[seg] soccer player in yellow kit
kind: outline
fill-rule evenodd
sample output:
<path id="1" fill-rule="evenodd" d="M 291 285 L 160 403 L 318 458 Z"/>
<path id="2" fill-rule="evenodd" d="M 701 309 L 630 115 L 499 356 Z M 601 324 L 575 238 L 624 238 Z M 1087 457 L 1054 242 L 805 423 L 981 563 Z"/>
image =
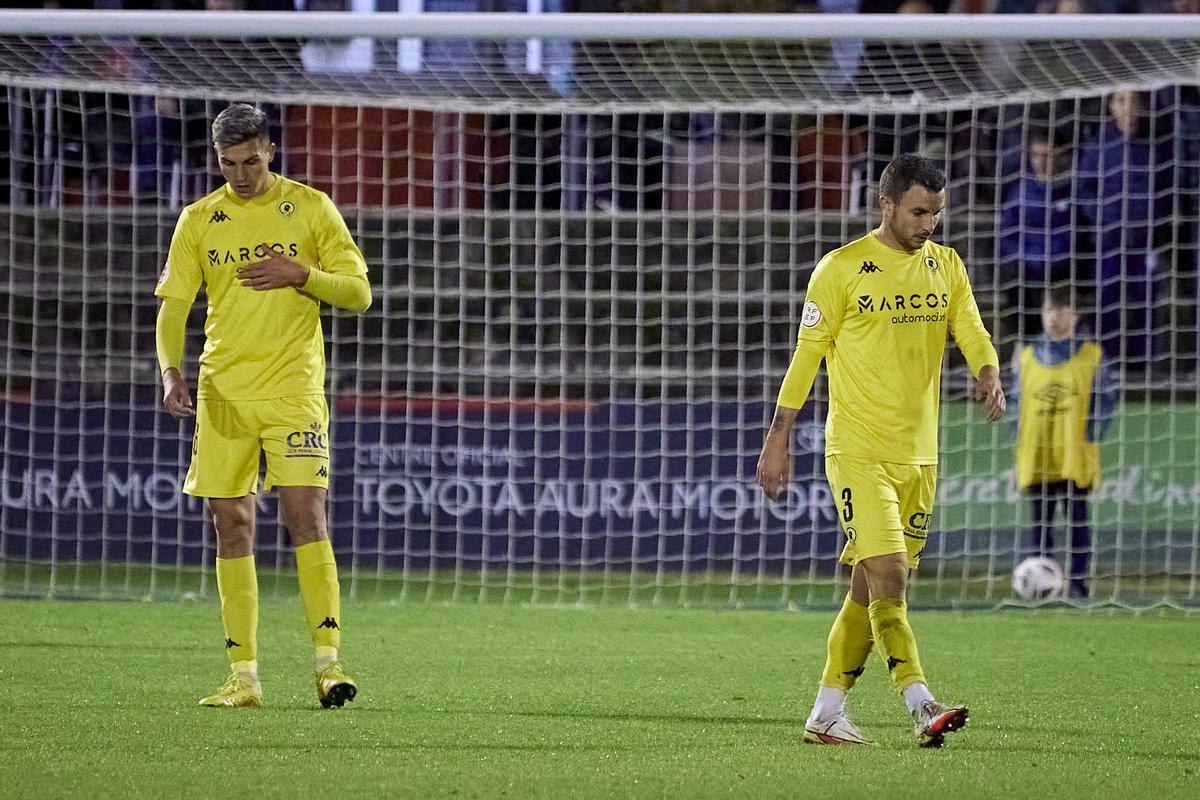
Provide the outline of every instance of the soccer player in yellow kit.
<path id="1" fill-rule="evenodd" d="M 300 591 L 315 649 L 316 688 L 322 707 L 341 706 L 356 696 L 357 687 L 338 662 L 341 618 L 337 569 L 327 530 L 326 505 L 329 469 L 329 417 L 325 397 L 324 341 L 318 312 L 321 301 L 361 314 L 372 302 L 366 263 L 329 196 L 269 171 L 275 152 L 264 112 L 246 104 L 233 104 L 220 113 L 212 124 L 213 143 L 227 184 L 182 210 L 155 294 L 162 299 L 155 328 L 166 410 L 177 418 L 196 416 L 192 456 L 183 491 L 207 499 L 217 533 L 216 574 L 231 675 L 215 693 L 199 701 L 206 706 L 258 706 L 263 698 L 257 671 L 258 592 L 253 551 L 260 454 L 266 451 L 266 491 L 275 488 L 295 552 Z M 202 283 L 209 301 L 195 407 L 181 370 L 187 315 Z"/>
<path id="2" fill-rule="evenodd" d="M 935 496 L 940 379 L 947 332 L 953 335 L 977 380 L 975 392 L 993 423 L 1004 415 L 1005 400 L 999 377 L 997 356 L 978 311 L 964 264 L 954 249 L 930 241 L 945 207 L 945 177 L 930 161 L 910 153 L 893 159 L 880 178 L 881 225 L 871 233 L 822 257 L 810 279 L 795 353 L 780 392 L 774 419 L 762 446 L 756 480 L 770 499 L 778 499 L 790 479 L 792 467 L 788 444 L 795 416 L 806 400 L 822 358 L 829 373 L 830 407 L 826 427 L 826 470 L 846 540 L 840 561 L 852 566 L 850 589 L 827 640 L 827 658 L 814 708 L 805 726 L 804 742 L 826 744 L 860 744 L 869 742 L 845 714 L 844 698 L 862 672 L 873 646 L 877 646 L 914 720 L 920 746 L 941 747 L 945 735 L 967 723 L 967 707 L 942 707 L 928 689 L 907 615 L 905 592 L 909 571 L 916 568 L 928 535 Z"/>

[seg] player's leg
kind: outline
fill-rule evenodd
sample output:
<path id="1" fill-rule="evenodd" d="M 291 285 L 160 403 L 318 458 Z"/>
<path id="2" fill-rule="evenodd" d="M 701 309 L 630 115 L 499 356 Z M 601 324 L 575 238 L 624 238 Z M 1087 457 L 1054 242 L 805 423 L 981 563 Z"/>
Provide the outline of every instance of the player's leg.
<path id="1" fill-rule="evenodd" d="M 844 702 L 846 694 L 862 672 L 874 643 L 874 636 L 868 608 L 870 597 L 865 571 L 859 565 L 864 557 L 896 548 L 903 548 L 897 509 L 898 500 L 881 465 L 842 456 L 826 457 L 826 473 L 837 507 L 837 512 L 846 540 L 840 561 L 852 566 L 851 587 L 830 633 L 827 643 L 827 659 L 814 709 L 806 723 L 805 741 L 816 743 L 858 743 L 866 740 L 845 715 Z M 831 728 L 845 728 L 840 735 Z"/>
<path id="2" fill-rule="evenodd" d="M 905 592 L 909 574 L 917 568 L 926 547 L 931 526 L 936 492 L 936 465 L 885 465 L 886 469 L 897 490 L 905 553 L 881 557 L 877 564 L 867 564 L 868 582 L 872 589 L 871 616 L 876 637 L 887 660 L 890 675 L 902 695 L 914 722 L 914 732 L 921 747 L 941 747 L 945 734 L 960 729 L 969 720 L 966 706 L 944 706 L 936 701 L 928 686 L 919 658 L 915 637 L 908 619 Z"/>
<path id="3" fill-rule="evenodd" d="M 281 511 L 295 551 L 299 588 L 313 645 L 318 697 L 323 707 L 340 706 L 354 698 L 358 688 L 341 667 L 338 656 L 341 633 L 340 592 L 336 562 L 329 537 L 327 519 L 327 495 L 329 458 L 328 437 L 328 413 L 324 397 L 292 398 L 270 402 L 271 424 L 264 429 L 263 446 L 267 453 L 267 487 L 277 487 Z"/>
<path id="4" fill-rule="evenodd" d="M 845 715 L 845 700 L 847 694 L 862 673 L 873 646 L 873 641 L 867 607 L 869 601 L 867 585 L 863 571 L 857 567 L 851 569 L 851 586 L 827 639 L 827 658 L 816 700 L 805 725 L 805 741 L 810 743 L 835 744 L 866 743 L 867 739 Z"/>
<path id="5" fill-rule="evenodd" d="M 315 665 L 318 670 L 337 660 L 337 649 L 340 645 L 340 592 L 335 559 L 328 536 L 326 517 L 326 490 L 320 487 L 298 486 L 277 486 L 283 520 L 289 532 L 295 552 L 300 591 L 311 636 L 317 653 Z"/>
<path id="6" fill-rule="evenodd" d="M 260 704 L 262 695 L 257 666 L 258 589 L 253 551 L 255 532 L 255 507 L 253 494 L 238 498 L 210 498 L 208 503 L 217 535 L 216 572 L 226 650 L 230 663 L 230 676 L 219 691 L 199 701 L 203 706 L 255 706 Z"/>
<path id="7" fill-rule="evenodd" d="M 338 658 L 341 635 L 340 590 L 335 559 L 327 531 L 325 509 L 326 489 L 318 487 L 298 486 L 278 486 L 282 514 L 294 545 L 299 586 L 307 623 L 314 646 L 314 666 L 318 698 L 323 707 L 341 707 L 357 695 L 357 685 L 345 672 Z"/>
<path id="8" fill-rule="evenodd" d="M 206 497 L 216 532 L 217 544 L 216 570 L 225 648 L 231 670 L 230 678 L 216 693 L 200 700 L 202 705 L 221 706 L 253 706 L 259 704 L 262 696 L 257 674 L 258 591 L 253 551 L 255 528 L 254 492 L 257 487 L 260 452 L 256 418 L 240 404 L 199 398 L 192 458 L 184 488 L 187 494 Z"/>
<path id="9" fill-rule="evenodd" d="M 1070 525 L 1069 596 L 1079 600 L 1087 600 L 1089 596 L 1087 580 L 1092 541 L 1089 519 L 1088 489 L 1077 487 L 1072 481 L 1068 487 L 1067 503 L 1068 507 L 1067 516 Z"/>
<path id="10" fill-rule="evenodd" d="M 1027 557 L 1040 556 L 1049 556 L 1053 548 L 1053 523 L 1057 498 L 1051 495 L 1051 484 L 1039 483 L 1026 488 L 1031 504 L 1031 524 L 1028 535 Z"/>

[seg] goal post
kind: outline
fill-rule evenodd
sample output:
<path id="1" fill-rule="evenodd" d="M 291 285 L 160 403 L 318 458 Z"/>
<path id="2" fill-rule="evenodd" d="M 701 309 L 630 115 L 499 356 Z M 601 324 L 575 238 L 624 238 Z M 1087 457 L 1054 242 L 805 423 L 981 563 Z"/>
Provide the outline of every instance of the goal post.
<path id="1" fill-rule="evenodd" d="M 807 279 L 817 258 L 877 224 L 877 174 L 897 152 L 921 151 L 946 171 L 948 209 L 938 237 L 962 254 L 1011 383 L 1011 362 L 1038 333 L 1044 287 L 1064 280 L 1075 286 L 1085 327 L 1104 348 L 1118 402 L 1101 443 L 1102 481 L 1092 492 L 1086 576 L 1093 604 L 1194 606 L 1200 552 L 1196 262 L 1200 244 L 1200 21 L 1189 16 L 705 15 L 0 12 L 0 74 L 9 146 L 0 155 L 0 595 L 165 596 L 211 593 L 214 547 L 201 503 L 180 494 L 191 430 L 161 413 L 153 343 L 155 282 L 179 208 L 221 185 L 206 129 L 225 102 L 244 99 L 266 108 L 280 152 L 274 169 L 331 194 L 369 262 L 376 302 L 365 316 L 324 315 L 332 425 L 331 534 L 352 595 L 475 601 L 827 607 L 840 602 L 846 574 L 835 562 L 841 539 L 821 459 L 826 393 L 821 380 L 796 426 L 796 476 L 782 504 L 765 504 L 753 482 L 755 460 L 794 341 Z M 1010 574 L 1029 549 L 1031 503 L 1015 483 L 1011 424 L 988 426 L 970 402 L 966 364 L 950 346 L 943 383 L 938 503 L 913 605 L 990 607 L 1011 601 Z M 269 497 L 260 501 L 258 554 L 266 585 L 291 579 L 291 553 Z M 194 379 L 204 311 L 198 302 L 189 321 L 188 370 Z M 1071 538 L 1061 514 L 1050 553 L 1070 570 Z"/>

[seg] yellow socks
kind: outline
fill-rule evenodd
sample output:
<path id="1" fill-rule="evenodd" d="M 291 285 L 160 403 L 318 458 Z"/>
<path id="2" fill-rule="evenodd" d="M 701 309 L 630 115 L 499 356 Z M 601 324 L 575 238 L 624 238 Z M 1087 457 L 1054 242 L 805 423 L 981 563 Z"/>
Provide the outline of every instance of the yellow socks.
<path id="1" fill-rule="evenodd" d="M 317 651 L 318 669 L 337 659 L 336 651 L 340 644 L 340 592 L 334 555 L 330 542 L 326 539 L 296 547 L 295 552 L 300 591 L 311 636 Z"/>
<path id="2" fill-rule="evenodd" d="M 870 624 L 875 640 L 880 646 L 893 682 L 902 692 L 914 683 L 926 683 L 920 663 L 914 635 L 908 622 L 906 604 L 884 599 L 871 601 L 868 610 Z"/>
<path id="3" fill-rule="evenodd" d="M 218 589 L 221 602 L 221 616 L 226 638 L 226 650 L 234 672 L 255 672 L 256 641 L 258 618 L 258 589 L 254 555 L 244 557 L 228 559 L 216 558 L 216 569 Z"/>
<path id="4" fill-rule="evenodd" d="M 841 689 L 844 693 L 849 691 L 862 673 L 873 646 L 873 633 L 868 607 L 853 602 L 848 593 L 830 632 L 827 643 L 827 659 L 821 679 L 821 686 Z"/>

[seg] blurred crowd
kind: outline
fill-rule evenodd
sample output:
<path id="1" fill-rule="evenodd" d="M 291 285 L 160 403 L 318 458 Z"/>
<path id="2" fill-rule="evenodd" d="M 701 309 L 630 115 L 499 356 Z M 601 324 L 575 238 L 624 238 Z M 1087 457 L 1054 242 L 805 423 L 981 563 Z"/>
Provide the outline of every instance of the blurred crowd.
<path id="1" fill-rule="evenodd" d="M 951 216 L 966 211 L 989 221 L 953 224 L 975 239 L 970 258 L 979 282 L 993 293 L 1004 338 L 1023 339 L 1039 332 L 1042 287 L 1068 279 L 1091 311 L 1085 322 L 1126 369 L 1150 366 L 1162 353 L 1195 350 L 1195 274 L 1200 242 L 1200 92 L 1191 84 L 1150 91 L 1123 91 L 1056 102 L 1023 102 L 953 111 L 853 114 L 738 114 L 672 113 L 471 115 L 451 125 L 463 163 L 453 169 L 437 149 L 444 120 L 410 114 L 402 168 L 410 186 L 402 197 L 374 183 L 390 162 L 343 162 L 335 153 L 347 145 L 356 149 L 378 113 L 385 128 L 391 112 L 362 112 L 348 139 L 310 107 L 265 105 L 281 150 L 279 169 L 325 188 L 342 204 L 437 206 L 439 180 L 463 188 L 453 202 L 467 208 L 590 211 L 829 211 L 860 216 L 874 209 L 869 187 L 894 153 L 916 151 L 944 161 L 948 172 Z M 15 204 L 150 203 L 172 210 L 218 186 L 219 174 L 208 139 L 208 126 L 225 99 L 8 88 L 4 101 L 11 149 L 0 153 L 0 189 Z M 1200 9 L 1200 0 L 818 0 L 814 2 L 621 2 L 617 0 L 548 0 L 540 5 L 550 11 L 769 11 L 926 14 L 959 11 L 1010 13 L 1193 13 Z M 831 81 L 861 95 L 913 91 L 896 77 L 896 63 L 978 63 L 980 53 L 934 43 L 909 46 L 844 41 L 833 44 Z M 152 3 L 135 0 L 36 3 L 37 7 L 211 10 L 397 10 L 397 0 L 310 0 L 200 0 Z M 113 39 L 96 64 L 100 74 L 153 83 L 163 59 L 147 59 L 134 42 Z M 424 10 L 525 10 L 525 2 L 474 4 L 453 0 L 425 0 Z M 62 38 L 46 54 L 48 74 L 71 44 Z M 328 169 L 312 167 L 329 150 Z"/>

